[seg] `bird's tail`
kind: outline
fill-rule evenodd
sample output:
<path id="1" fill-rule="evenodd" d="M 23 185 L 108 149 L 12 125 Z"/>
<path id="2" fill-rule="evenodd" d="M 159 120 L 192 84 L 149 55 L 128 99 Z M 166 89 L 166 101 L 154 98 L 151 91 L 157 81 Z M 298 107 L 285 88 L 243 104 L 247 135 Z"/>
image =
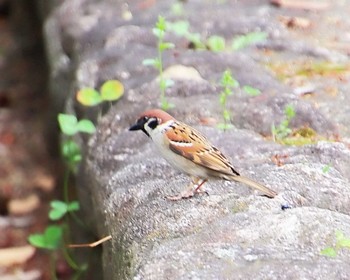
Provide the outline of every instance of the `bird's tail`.
<path id="1" fill-rule="evenodd" d="M 243 183 L 249 186 L 250 187 L 258 190 L 265 194 L 267 196 L 271 198 L 275 197 L 277 194 L 276 192 L 265 186 L 253 180 L 243 176 L 230 176 L 230 179 L 235 181 Z"/>

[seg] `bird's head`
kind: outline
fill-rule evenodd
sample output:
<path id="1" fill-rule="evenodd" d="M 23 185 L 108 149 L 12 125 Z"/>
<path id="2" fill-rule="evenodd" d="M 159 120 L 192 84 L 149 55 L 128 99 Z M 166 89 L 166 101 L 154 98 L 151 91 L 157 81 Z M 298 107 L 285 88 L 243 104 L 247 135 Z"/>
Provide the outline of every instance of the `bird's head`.
<path id="1" fill-rule="evenodd" d="M 153 109 L 151 110 L 146 111 L 137 119 L 136 123 L 129 128 L 130 131 L 141 130 L 148 136 L 160 125 L 161 125 L 169 121 L 174 119 L 172 116 L 165 112 L 159 109 Z"/>

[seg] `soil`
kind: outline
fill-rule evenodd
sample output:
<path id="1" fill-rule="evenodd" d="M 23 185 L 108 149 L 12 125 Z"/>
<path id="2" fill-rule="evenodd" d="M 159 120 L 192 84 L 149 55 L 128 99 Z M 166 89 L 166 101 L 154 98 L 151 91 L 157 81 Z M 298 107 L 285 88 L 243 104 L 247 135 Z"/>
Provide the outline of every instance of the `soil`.
<path id="1" fill-rule="evenodd" d="M 55 147 L 48 142 L 48 135 L 45 135 L 49 106 L 49 99 L 47 87 L 47 70 L 41 38 L 40 24 L 32 14 L 32 22 L 25 23 L 18 19 L 24 11 L 19 11 L 12 1 L 0 1 L 0 145 L 0 231 L 0 278 L 13 279 L 51 279 L 50 275 L 49 254 L 41 250 L 32 250 L 27 257 L 23 257 L 28 247 L 27 237 L 33 233 L 42 232 L 48 223 L 48 202 L 57 195 L 55 189 L 58 167 L 58 159 L 54 156 Z M 14 256 L 1 252 L 4 248 L 9 249 L 18 249 Z"/>

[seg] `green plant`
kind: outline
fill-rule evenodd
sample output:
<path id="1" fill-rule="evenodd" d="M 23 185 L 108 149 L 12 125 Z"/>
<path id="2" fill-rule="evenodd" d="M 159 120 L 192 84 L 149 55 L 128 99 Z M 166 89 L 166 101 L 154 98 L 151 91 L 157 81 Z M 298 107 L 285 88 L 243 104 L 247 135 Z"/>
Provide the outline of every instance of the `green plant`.
<path id="1" fill-rule="evenodd" d="M 51 250 L 55 250 L 59 248 L 61 244 L 62 240 L 62 235 L 63 231 L 61 226 L 55 225 L 50 225 L 52 226 L 48 226 L 42 234 L 33 234 L 28 237 L 29 242 L 34 246 L 38 248 L 41 248 Z"/>
<path id="2" fill-rule="evenodd" d="M 206 49 L 206 43 L 202 41 L 200 33 L 192 32 L 189 31 L 190 26 L 189 22 L 181 20 L 181 21 L 172 22 L 168 22 L 167 25 L 168 30 L 172 32 L 181 37 L 183 37 L 193 44 L 193 47 L 198 50 L 199 49 Z"/>
<path id="3" fill-rule="evenodd" d="M 219 101 L 222 111 L 223 118 L 223 122 L 218 124 L 218 128 L 225 130 L 234 127 L 231 123 L 231 114 L 229 110 L 227 108 L 227 98 L 233 94 L 233 90 L 240 87 L 240 86 L 239 82 L 235 79 L 233 77 L 230 70 L 226 70 L 223 74 L 220 81 L 220 85 L 222 88 L 219 95 Z M 251 86 L 246 85 L 242 87 L 242 90 L 251 96 L 256 96 L 262 93 L 261 92 L 261 91 Z"/>
<path id="4" fill-rule="evenodd" d="M 58 116 L 58 120 L 60 127 L 61 130 L 65 135 L 72 136 L 78 133 L 78 132 L 89 133 L 94 133 L 95 131 L 95 127 L 93 123 L 89 120 L 87 119 L 83 119 L 79 121 L 78 120 L 74 115 L 64 114 L 60 113 Z"/>
<path id="5" fill-rule="evenodd" d="M 221 78 L 220 85 L 222 86 L 222 90 L 220 93 L 219 98 L 219 102 L 221 106 L 223 118 L 223 123 L 219 123 L 218 126 L 221 129 L 225 130 L 234 127 L 231 123 L 231 115 L 228 109 L 227 108 L 227 97 L 233 94 L 233 89 L 234 89 L 240 86 L 239 85 L 238 81 L 233 78 L 230 70 L 226 70 L 223 74 Z"/>
<path id="6" fill-rule="evenodd" d="M 324 173 L 328 173 L 329 172 L 331 168 L 331 164 L 329 164 L 325 165 L 322 169 L 323 174 Z"/>
<path id="7" fill-rule="evenodd" d="M 213 35 L 208 38 L 206 44 L 209 49 L 210 50 L 214 52 L 218 52 L 223 51 L 225 50 L 226 46 L 225 38 L 221 36 Z"/>
<path id="8" fill-rule="evenodd" d="M 219 52 L 225 50 L 226 46 L 225 38 L 221 36 L 215 35 L 210 36 L 208 39 L 204 40 L 201 37 L 200 33 L 190 31 L 190 25 L 188 21 L 181 20 L 174 22 L 167 22 L 168 30 L 172 32 L 181 37 L 185 38 L 192 43 L 194 49 L 199 50 L 209 49 L 215 52 Z"/>
<path id="9" fill-rule="evenodd" d="M 70 212 L 78 211 L 80 207 L 78 201 L 74 201 L 66 203 L 66 202 L 58 200 L 54 200 L 50 202 L 51 209 L 49 215 L 50 220 L 55 221 L 60 219 L 66 214 Z"/>
<path id="10" fill-rule="evenodd" d="M 77 100 L 82 104 L 85 106 L 95 106 L 105 101 L 109 101 L 110 102 L 115 101 L 119 99 L 123 96 L 124 90 L 124 88 L 121 82 L 117 80 L 109 80 L 102 84 L 100 91 L 95 90 L 97 89 L 86 87 L 88 88 L 83 88 L 77 92 Z"/>
<path id="11" fill-rule="evenodd" d="M 59 225 L 51 225 L 46 228 L 43 233 L 37 234 L 33 234 L 28 237 L 28 242 L 32 245 L 38 248 L 48 249 L 52 253 L 51 256 L 53 269 L 52 274 L 53 280 L 57 278 L 54 272 L 55 256 L 54 252 L 61 249 L 64 257 L 69 266 L 80 274 L 80 273 L 88 268 L 86 264 L 78 265 L 72 257 L 69 248 L 75 246 L 68 246 L 70 236 L 68 218 L 70 215 L 78 224 L 83 224 L 74 213 L 80 209 L 79 201 L 71 201 L 68 194 L 69 188 L 69 180 L 71 172 L 75 172 L 79 163 L 82 159 L 81 149 L 79 145 L 73 138 L 76 134 L 81 133 L 93 134 L 96 130 L 95 126 L 90 120 L 86 119 L 78 120 L 76 116 L 68 114 L 58 114 L 57 120 L 61 131 L 66 137 L 61 143 L 61 153 L 66 166 L 64 174 L 63 185 L 63 193 L 64 201 L 58 200 L 54 200 L 50 202 L 51 209 L 48 214 L 50 220 L 56 222 L 63 219 Z M 79 91 L 76 96 L 78 101 L 83 105 L 88 106 L 95 106 L 105 101 L 110 102 L 117 100 L 124 94 L 124 86 L 118 80 L 111 80 L 104 82 L 99 91 L 92 88 L 84 88 Z M 112 236 L 108 236 L 101 240 L 107 240 Z M 100 241 L 92 244 L 99 244 Z"/>
<path id="12" fill-rule="evenodd" d="M 79 121 L 74 115 L 60 114 L 58 116 L 58 122 L 62 133 L 66 135 L 67 139 L 62 142 L 61 147 L 62 154 L 68 168 L 65 171 L 63 185 L 65 201 L 53 200 L 50 204 L 52 208 L 49 213 L 49 219 L 52 221 L 57 221 L 63 218 L 69 213 L 73 214 L 73 212 L 79 210 L 79 205 L 78 201 L 69 201 L 68 192 L 68 184 L 70 172 L 75 170 L 76 167 L 82 158 L 79 146 L 72 138 L 76 134 L 81 132 L 90 134 L 95 132 L 95 126 L 90 120 L 84 119 Z M 39 248 L 47 249 L 53 252 L 62 248 L 62 252 L 67 262 L 74 270 L 79 271 L 85 270 L 87 267 L 85 264 L 79 265 L 75 262 L 70 253 L 66 247 L 68 240 L 65 240 L 69 235 L 68 219 L 60 225 L 51 225 L 46 228 L 42 234 L 33 234 L 28 237 L 28 242 L 32 245 Z M 51 254 L 51 257 L 54 261 L 54 254 Z M 56 278 L 53 271 L 53 278 Z"/>
<path id="13" fill-rule="evenodd" d="M 336 243 L 334 247 L 326 247 L 325 249 L 321 250 L 320 254 L 329 257 L 336 257 L 339 250 L 344 249 L 342 248 L 350 249 L 350 238 L 345 237 L 343 232 L 339 230 L 338 229 L 335 233 L 336 237 Z"/>
<path id="14" fill-rule="evenodd" d="M 164 71 L 163 66 L 163 55 L 164 51 L 173 48 L 174 44 L 164 41 L 165 34 L 167 30 L 167 23 L 164 17 L 159 16 L 156 24 L 152 31 L 154 35 L 158 38 L 157 46 L 158 54 L 156 58 L 150 58 L 143 60 L 143 65 L 149 66 L 153 66 L 154 68 L 158 70 L 159 74 L 160 100 L 162 109 L 167 110 L 175 106 L 168 102 L 165 93 L 167 88 L 168 88 L 174 84 L 174 81 L 169 79 L 164 78 L 163 71 Z"/>
<path id="15" fill-rule="evenodd" d="M 242 88 L 248 95 L 253 96 L 257 96 L 261 94 L 261 91 L 258 89 L 248 85 L 246 85 Z"/>
<path id="16" fill-rule="evenodd" d="M 239 36 L 234 39 L 232 43 L 232 49 L 234 50 L 238 50 L 246 47 L 252 44 L 256 44 L 256 43 L 264 41 L 267 39 L 268 35 L 266 32 L 251 32 L 244 35 Z"/>
<path id="17" fill-rule="evenodd" d="M 225 38 L 221 36 L 215 34 L 206 39 L 201 37 L 200 33 L 190 31 L 190 26 L 189 22 L 184 20 L 173 22 L 168 22 L 167 25 L 169 30 L 177 35 L 185 38 L 192 43 L 194 48 L 198 50 L 208 49 L 212 51 L 217 52 L 223 51 L 230 48 L 226 42 Z M 235 51 L 246 47 L 253 44 L 264 41 L 269 35 L 265 32 L 251 32 L 244 35 L 239 36 L 233 39 L 231 45 L 231 49 Z"/>
<path id="18" fill-rule="evenodd" d="M 179 16 L 183 15 L 184 13 L 184 7 L 182 2 L 181 1 L 177 1 L 171 5 L 171 11 L 174 15 Z"/>
<path id="19" fill-rule="evenodd" d="M 291 134 L 292 130 L 289 126 L 290 125 L 290 121 L 294 118 L 296 113 L 295 112 L 294 106 L 290 104 L 289 104 L 285 106 L 284 111 L 284 118 L 281 123 L 277 126 L 273 124 L 271 129 L 274 141 L 277 142 L 282 142 Z"/>

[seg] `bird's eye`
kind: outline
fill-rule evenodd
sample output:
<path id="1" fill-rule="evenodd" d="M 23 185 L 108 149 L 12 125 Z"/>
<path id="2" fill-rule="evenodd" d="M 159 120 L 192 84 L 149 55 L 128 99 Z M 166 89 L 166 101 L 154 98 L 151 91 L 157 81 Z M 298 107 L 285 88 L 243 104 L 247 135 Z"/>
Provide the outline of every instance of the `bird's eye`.
<path id="1" fill-rule="evenodd" d="M 158 125 L 159 123 L 157 118 L 151 118 L 148 123 L 148 125 L 151 129 L 155 129 Z"/>

